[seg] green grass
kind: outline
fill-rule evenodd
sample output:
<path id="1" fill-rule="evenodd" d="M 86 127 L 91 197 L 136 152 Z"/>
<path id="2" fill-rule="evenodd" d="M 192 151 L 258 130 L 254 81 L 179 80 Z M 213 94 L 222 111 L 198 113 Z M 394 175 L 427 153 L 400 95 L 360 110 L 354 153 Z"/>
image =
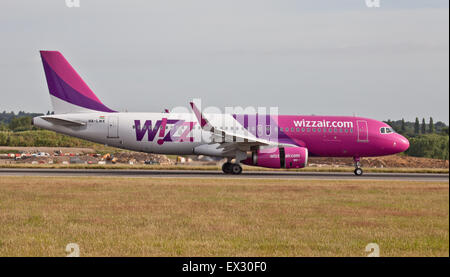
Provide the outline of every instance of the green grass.
<path id="1" fill-rule="evenodd" d="M 13 149 L 11 150 L 4 150 L 0 149 L 0 154 L 12 154 L 10 153 L 15 154 L 20 153 L 20 151 L 18 150 Z"/>
<path id="2" fill-rule="evenodd" d="M 127 169 L 144 170 L 142 169 L 151 170 L 207 170 L 214 171 L 221 170 L 221 166 L 211 165 L 147 165 L 110 164 L 103 165 L 95 164 L 70 164 L 66 165 L 60 164 L 0 164 L 0 168 L 41 168 L 64 169 Z M 354 168 L 352 167 L 308 167 L 300 169 L 272 169 L 257 167 L 247 166 L 243 165 L 243 171 L 274 171 L 297 172 L 353 172 Z M 364 168 L 364 172 L 385 173 L 430 173 L 449 174 L 449 169 L 447 168 Z"/>
<path id="3" fill-rule="evenodd" d="M 65 246 L 69 243 L 79 243 L 81 256 L 354 256 L 361 257 L 367 255 L 364 250 L 366 245 L 373 242 L 379 244 L 381 256 L 449 256 L 449 182 L 393 181 L 363 181 L 244 179 L 113 178 L 15 177 L 1 177 L 0 184 L 0 256 L 65 256 Z"/>

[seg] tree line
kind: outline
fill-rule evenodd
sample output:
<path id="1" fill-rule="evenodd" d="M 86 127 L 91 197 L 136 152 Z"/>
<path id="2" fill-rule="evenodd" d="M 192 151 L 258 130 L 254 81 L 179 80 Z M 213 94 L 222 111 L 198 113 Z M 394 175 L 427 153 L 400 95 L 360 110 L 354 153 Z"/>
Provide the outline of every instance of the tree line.
<path id="1" fill-rule="evenodd" d="M 391 126 L 395 131 L 403 135 L 411 137 L 428 134 L 436 134 L 449 135 L 449 127 L 443 122 L 439 121 L 435 123 L 432 117 L 429 118 L 427 124 L 425 118 L 422 118 L 421 123 L 418 117 L 416 117 L 415 122 L 407 122 L 403 119 L 395 121 L 388 120 L 384 122 Z"/>
<path id="2" fill-rule="evenodd" d="M 13 131 L 15 132 L 31 130 L 37 130 L 37 127 L 32 125 L 32 118 L 34 117 L 44 115 L 41 113 L 28 113 L 23 111 L 19 111 L 16 115 L 14 112 L 9 112 L 3 111 L 0 115 L 0 131 Z"/>
<path id="3" fill-rule="evenodd" d="M 384 122 L 393 128 L 397 132 L 408 138 L 410 145 L 409 149 L 404 153 L 407 155 L 421 157 L 435 158 L 449 160 L 449 127 L 443 122 L 439 121 L 435 123 L 432 117 L 429 118 L 427 123 L 425 117 L 420 121 L 418 117 L 416 117 L 415 122 L 406 122 L 404 119 L 395 121 L 388 120 Z"/>

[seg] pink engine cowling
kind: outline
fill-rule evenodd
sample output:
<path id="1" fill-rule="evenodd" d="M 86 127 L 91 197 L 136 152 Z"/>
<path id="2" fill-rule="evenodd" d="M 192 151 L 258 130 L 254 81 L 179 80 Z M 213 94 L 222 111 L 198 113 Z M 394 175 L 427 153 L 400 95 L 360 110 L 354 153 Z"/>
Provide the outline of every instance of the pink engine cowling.
<path id="1" fill-rule="evenodd" d="M 270 148 L 262 149 L 252 153 L 251 157 L 247 158 L 246 160 L 242 161 L 244 164 L 269 168 L 304 168 L 307 164 L 308 156 L 308 152 L 307 148 L 303 147 L 276 147 Z"/>

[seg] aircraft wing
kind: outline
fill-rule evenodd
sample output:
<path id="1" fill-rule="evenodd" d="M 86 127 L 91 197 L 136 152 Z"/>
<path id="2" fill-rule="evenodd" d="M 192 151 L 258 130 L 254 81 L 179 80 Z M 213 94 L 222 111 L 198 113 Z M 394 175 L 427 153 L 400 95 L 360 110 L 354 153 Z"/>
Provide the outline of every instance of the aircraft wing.
<path id="1" fill-rule="evenodd" d="M 238 150 L 243 151 L 250 151 L 252 147 L 256 146 L 260 146 L 273 145 L 274 143 L 267 140 L 257 138 L 253 136 L 248 136 L 243 134 L 239 134 L 231 133 L 213 126 L 201 113 L 197 108 L 193 102 L 189 102 L 199 122 L 202 129 L 208 131 L 212 133 L 213 141 L 210 143 L 213 144 L 219 143 L 218 149 L 223 148 L 225 153 L 230 153 L 234 152 Z"/>

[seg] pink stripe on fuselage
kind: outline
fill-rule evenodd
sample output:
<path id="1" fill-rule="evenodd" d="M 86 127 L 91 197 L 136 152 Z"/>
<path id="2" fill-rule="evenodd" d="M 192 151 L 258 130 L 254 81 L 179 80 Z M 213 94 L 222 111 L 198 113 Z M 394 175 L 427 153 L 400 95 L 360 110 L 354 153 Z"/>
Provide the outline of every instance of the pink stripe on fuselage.
<path id="1" fill-rule="evenodd" d="M 58 76 L 74 89 L 83 95 L 101 104 L 101 102 L 79 75 L 75 70 L 64 57 L 60 52 L 56 51 L 41 51 L 42 56 L 49 66 L 55 71 Z"/>

